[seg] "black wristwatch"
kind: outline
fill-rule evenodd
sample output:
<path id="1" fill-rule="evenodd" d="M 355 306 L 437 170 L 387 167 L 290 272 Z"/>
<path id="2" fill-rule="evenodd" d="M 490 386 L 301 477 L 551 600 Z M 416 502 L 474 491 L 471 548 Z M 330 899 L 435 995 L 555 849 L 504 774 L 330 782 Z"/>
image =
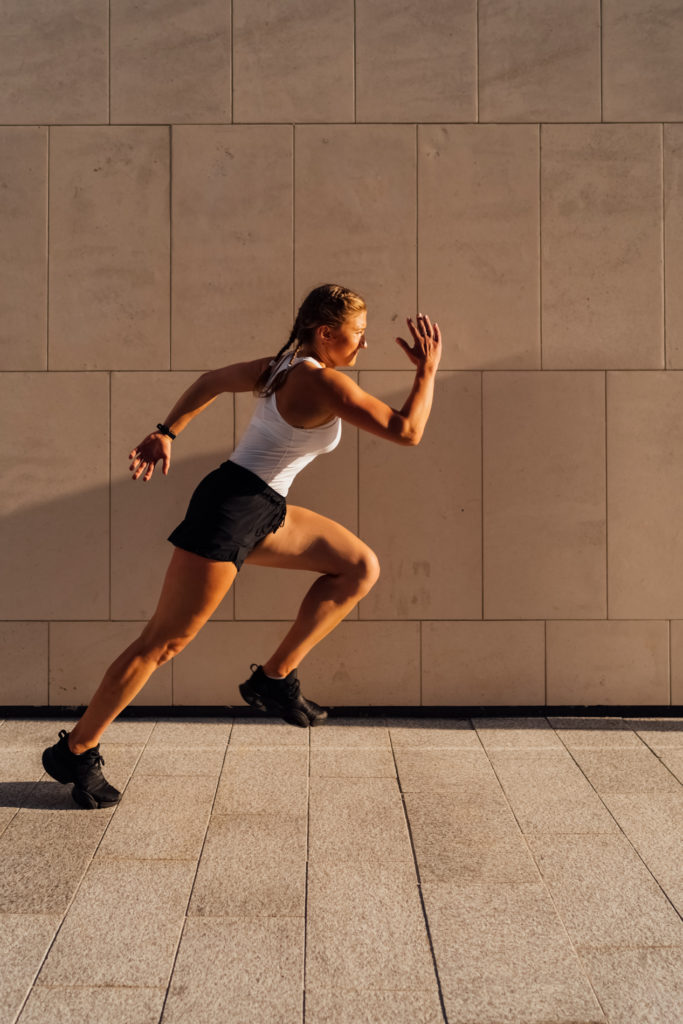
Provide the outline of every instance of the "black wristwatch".
<path id="1" fill-rule="evenodd" d="M 157 426 L 157 431 L 170 438 L 173 440 L 175 439 L 177 435 L 171 431 L 169 427 L 164 424 L 159 423 Z"/>

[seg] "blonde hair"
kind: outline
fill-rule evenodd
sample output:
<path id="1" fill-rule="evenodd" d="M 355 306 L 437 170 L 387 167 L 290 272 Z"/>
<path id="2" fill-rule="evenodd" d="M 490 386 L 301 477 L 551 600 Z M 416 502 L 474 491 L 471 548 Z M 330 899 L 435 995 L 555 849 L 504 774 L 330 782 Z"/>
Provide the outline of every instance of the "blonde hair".
<path id="1" fill-rule="evenodd" d="M 352 315 L 366 310 L 366 304 L 362 297 L 348 288 L 334 284 L 327 284 L 316 287 L 308 294 L 300 306 L 288 340 L 273 359 L 255 384 L 254 393 L 262 397 L 269 395 L 283 385 L 288 369 L 275 374 L 274 379 L 270 379 L 273 368 L 288 351 L 292 349 L 292 356 L 303 345 L 311 341 L 317 327 L 324 325 L 332 327 L 339 327 Z"/>

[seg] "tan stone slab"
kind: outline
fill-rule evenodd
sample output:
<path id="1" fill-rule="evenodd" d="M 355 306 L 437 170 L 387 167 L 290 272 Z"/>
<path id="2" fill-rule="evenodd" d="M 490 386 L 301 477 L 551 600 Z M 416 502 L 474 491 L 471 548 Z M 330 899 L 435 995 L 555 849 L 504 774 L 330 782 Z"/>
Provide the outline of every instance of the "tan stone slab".
<path id="1" fill-rule="evenodd" d="M 505 750 L 518 749 L 526 751 L 537 749 L 562 750 L 562 745 L 547 719 L 541 717 L 517 718 L 494 717 L 485 719 L 472 718 L 472 723 L 485 750 Z"/>
<path id="2" fill-rule="evenodd" d="M 606 607 L 605 522 L 605 414 L 604 375 L 599 373 L 510 371 L 484 374 L 484 490 L 487 498 L 484 513 L 484 616 L 492 619 L 604 617 Z"/>
<path id="3" fill-rule="evenodd" d="M 483 749 L 473 750 L 429 748 L 424 750 L 407 748 L 399 748 L 394 751 L 401 791 L 406 792 L 433 787 L 439 788 L 451 786 L 457 786 L 463 789 L 470 787 L 482 787 L 496 791 L 499 787 L 488 758 Z"/>
<path id="4" fill-rule="evenodd" d="M 342 748 L 351 750 L 368 752 L 374 748 L 391 753 L 390 733 L 387 727 L 389 719 L 379 717 L 358 718 L 334 715 L 326 720 L 324 728 L 315 728 L 310 734 L 311 751 L 322 751 L 334 748 Z"/>
<path id="5" fill-rule="evenodd" d="M 428 989 L 433 985 L 434 971 L 414 870 L 398 870 L 396 864 L 340 864 L 325 860 L 310 861 L 308 879 L 306 984 L 315 990 L 325 987 L 367 989 Z"/>
<path id="6" fill-rule="evenodd" d="M 445 0 L 430 0 L 428 7 L 420 4 L 391 5 L 387 0 L 361 0 L 356 5 L 356 108 L 358 121 L 377 122 L 473 121 L 477 119 L 477 14 L 474 0 L 453 4 Z"/>
<path id="7" fill-rule="evenodd" d="M 644 949 L 582 950 L 580 955 L 594 990 L 611 1024 L 630 1024 L 640 1018 L 650 1024 L 668 1024 L 680 1018 L 683 1001 L 683 950 L 679 949 Z"/>
<path id="8" fill-rule="evenodd" d="M 155 0 L 141 5 L 132 0 L 115 3 L 111 11 L 110 40 L 111 122 L 128 124 L 229 121 L 231 100 L 230 25 L 222 0 L 197 0 L 190 8 L 181 0 Z"/>
<path id="9" fill-rule="evenodd" d="M 676 748 L 661 754 L 660 757 L 661 762 L 678 781 L 683 784 L 683 750 Z"/>
<path id="10" fill-rule="evenodd" d="M 604 748 L 627 748 L 636 749 L 642 744 L 628 720 L 617 717 L 587 717 L 573 716 L 559 717 L 548 716 L 547 720 L 555 730 L 559 739 L 570 751 L 584 749 L 589 747 Z"/>
<path id="11" fill-rule="evenodd" d="M 434 788 L 426 786 L 422 789 L 417 788 L 404 794 L 404 801 L 411 830 L 427 834 L 466 836 L 478 836 L 484 834 L 490 838 L 500 837 L 519 832 L 519 825 L 498 782 L 485 777 L 485 781 L 472 782 L 461 788 L 455 786 Z"/>
<path id="12" fill-rule="evenodd" d="M 657 754 L 665 754 L 671 752 L 673 748 L 683 748 L 683 718 L 656 718 L 644 717 L 642 718 L 625 718 L 624 722 L 635 732 L 641 741 Z"/>
<path id="13" fill-rule="evenodd" d="M 61 811 L 24 809 L 18 812 L 5 830 L 0 841 L 0 852 L 3 868 L 0 878 L 0 913 L 45 914 L 64 913 L 72 898 L 92 858 L 111 817 L 111 811 L 66 814 Z"/>
<path id="14" fill-rule="evenodd" d="M 402 717 L 387 719 L 392 748 L 397 749 L 403 747 L 444 747 L 460 749 L 479 749 L 480 741 L 470 721 L 451 718 L 423 717 L 411 719 Z M 424 622 L 423 624 L 423 640 L 424 638 Z"/>
<path id="15" fill-rule="evenodd" d="M 166 125 L 57 127 L 51 131 L 50 162 L 50 369 L 161 369 L 169 367 L 169 129 Z"/>
<path id="16" fill-rule="evenodd" d="M 414 126 L 389 124 L 355 125 L 297 126 L 295 130 L 295 193 L 296 215 L 295 250 L 295 309 L 307 294 L 312 282 L 337 281 L 361 294 L 368 305 L 368 351 L 363 352 L 358 369 L 370 368 L 407 367 L 406 356 L 392 338 L 397 334 L 405 335 L 405 317 L 416 315 L 416 147 Z M 324 231 L 321 227 L 321 211 L 324 210 Z"/>
<path id="17" fill-rule="evenodd" d="M 206 369 L 274 354 L 286 340 L 291 328 L 292 284 L 292 127 L 269 125 L 220 125 L 186 125 L 173 128 L 173 259 L 172 366 L 177 369 Z M 262 35 L 270 40 L 271 32 Z"/>
<path id="18" fill-rule="evenodd" d="M 683 539 L 679 535 L 676 524 L 683 511 L 683 489 L 675 473 L 683 443 L 683 429 L 678 412 L 683 394 L 681 374 L 668 372 L 616 373 L 607 374 L 609 545 L 609 612 L 614 618 L 666 619 L 683 617 L 683 583 L 675 567 L 683 552 Z M 676 686 L 680 677 L 680 635 L 672 622 L 672 685 Z M 661 684 L 650 699 L 655 703 L 669 703 L 668 691 L 662 700 Z"/>
<path id="19" fill-rule="evenodd" d="M 0 806 L 0 837 L 16 814 L 19 805 L 23 803 L 23 795 L 26 789 L 20 789 L 14 784 L 4 784 L 0 787 L 3 797 L 3 804 L 12 804 L 12 806 Z"/>
<path id="20" fill-rule="evenodd" d="M 109 485 L 108 456 L 109 386 L 107 374 L 65 373 L 1 373 L 0 377 L 0 457 L 6 470 L 0 509 L 3 519 L 3 592 L 0 601 L 0 619 L 33 620 L 87 616 L 94 619 L 108 616 L 108 521 Z M 80 452 L 86 434 L 89 438 L 89 467 L 86 482 Z M 50 422 L 51 430 L 45 431 L 44 422 Z"/>
<path id="21" fill-rule="evenodd" d="M 542 308 L 543 369 L 656 369 L 664 366 L 662 287 L 662 262 L 661 127 L 653 124 L 549 125 L 541 128 Z"/>
<path id="22" fill-rule="evenodd" d="M 101 0 L 68 0 L 55 4 L 48 0 L 7 0 L 3 5 L 4 30 L 0 44 L 0 123 L 21 125 L 107 122 L 108 116 L 108 4 Z"/>
<path id="23" fill-rule="evenodd" d="M 418 130 L 419 154 L 419 305 L 440 325 L 444 340 L 441 369 L 540 369 L 539 220 L 539 126 L 471 125 L 421 125 Z"/>
<path id="24" fill-rule="evenodd" d="M 199 720 L 194 718 L 185 720 L 158 721 L 155 725 L 147 744 L 147 750 L 156 747 L 172 747 L 176 745 L 188 748 L 195 746 L 205 749 L 213 748 L 225 751 L 231 735 L 232 723 L 232 718 L 223 720 L 209 719 Z"/>
<path id="25" fill-rule="evenodd" d="M 125 1021 L 133 1021 L 137 1024 L 158 1024 L 164 1001 L 165 988 L 79 987 L 75 988 L 61 987 L 49 988 L 40 986 L 33 989 L 22 1013 L 22 1021 L 26 1024 L 43 1024 L 49 1020 L 59 1020 L 60 1024 L 78 1024 L 87 1019 L 97 1020 L 99 1024 L 121 1024 Z"/>
<path id="26" fill-rule="evenodd" d="M 0 749 L 4 751 L 30 751 L 34 757 L 41 753 L 44 748 L 57 742 L 59 732 L 63 729 L 70 731 L 73 727 L 75 719 L 71 718 L 59 718 L 46 717 L 33 719 L 6 719 L 0 727 Z"/>
<path id="27" fill-rule="evenodd" d="M 666 367 L 683 368 L 683 297 L 677 285 L 683 271 L 683 126 L 676 124 L 664 124 L 663 131 L 664 245 L 664 268 L 666 347 Z M 683 703 L 683 698 L 679 697 L 676 703 Z"/>
<path id="28" fill-rule="evenodd" d="M 529 845 L 554 903 L 574 945 L 578 948 L 591 948 L 683 945 L 683 924 L 680 918 L 627 839 L 621 834 L 609 835 L 583 835 L 527 836 Z"/>
<path id="29" fill-rule="evenodd" d="M 311 863 L 322 861 L 332 864 L 351 864 L 355 863 L 391 865 L 413 871 L 413 858 L 409 833 L 400 793 L 395 780 L 386 778 L 329 778 L 311 777 L 310 787 L 309 834 L 309 859 Z"/>
<path id="30" fill-rule="evenodd" d="M 0 913 L 0 959 L 3 966 L 0 984 L 0 1018 L 5 1022 L 14 1022 L 29 989 L 61 921 L 59 916 L 36 915 L 24 912 L 14 914 Z"/>
<path id="31" fill-rule="evenodd" d="M 436 980 L 433 987 L 424 991 L 406 990 L 332 989 L 328 988 L 306 989 L 306 1024 L 328 1024 L 331 1020 L 338 1024 L 384 1024 L 389 1020 L 396 1024 L 442 1024 L 443 1020 Z"/>
<path id="32" fill-rule="evenodd" d="M 679 793 L 642 794 L 606 794 L 604 800 L 619 825 L 645 864 L 668 895 L 670 888 L 675 892 L 683 887 L 683 861 L 681 854 L 683 847 L 683 788 Z"/>
<path id="33" fill-rule="evenodd" d="M 648 793 L 659 794 L 667 792 L 681 792 L 681 784 L 651 751 L 644 747 L 638 750 L 599 750 L 587 749 L 574 751 L 573 755 L 579 766 L 598 793 Z"/>
<path id="34" fill-rule="evenodd" d="M 341 747 L 328 747 L 324 748 L 311 748 L 310 777 L 327 778 L 363 778 L 367 777 L 396 778 L 396 772 L 393 756 L 390 750 Z"/>
<path id="35" fill-rule="evenodd" d="M 540 884 L 473 884 L 461 886 L 450 883 L 428 883 L 423 888 L 426 909 L 448 1020 L 455 1022 L 475 1021 L 479 1024 L 498 1024 L 516 1021 L 544 1021 L 601 1022 L 605 1019 L 545 887 Z"/>
<path id="36" fill-rule="evenodd" d="M 317 459 L 296 477 L 287 495 L 288 504 L 304 507 L 339 523 L 354 534 L 358 534 L 358 430 L 347 423 L 343 423 L 341 442 L 335 450 Z M 317 577 L 315 573 L 257 566 L 247 563 L 243 567 L 235 584 L 235 618 L 242 620 L 259 620 L 268 619 L 293 620 L 306 593 Z M 236 438 L 242 435 L 255 408 L 256 399 L 248 392 L 235 395 L 236 425 Z M 357 605 L 347 619 L 358 619 Z M 286 632 L 288 625 L 279 626 L 282 636 Z M 281 345 L 285 342 L 290 332 L 288 327 L 287 332 L 282 338 Z M 308 673 L 308 661 L 303 669 L 304 675 Z M 350 376 L 357 381 L 358 374 L 354 373 Z"/>
<path id="37" fill-rule="evenodd" d="M 429 822 L 415 826 L 411 819 L 411 834 L 421 882 L 451 882 L 462 885 L 469 884 L 499 884 L 528 883 L 540 881 L 540 876 L 523 836 L 511 831 L 502 835 L 481 834 L 464 836 L 452 827 L 447 829 Z"/>
<path id="38" fill-rule="evenodd" d="M 678 4 L 662 0 L 650 0 L 644 5 L 636 0 L 606 0 L 602 8 L 603 116 L 605 121 L 680 121 L 683 117 L 683 86 L 680 73 L 680 56 L 683 43 L 683 12 Z"/>
<path id="39" fill-rule="evenodd" d="M 188 913 L 199 916 L 243 918 L 270 917 L 304 917 L 306 890 L 307 822 L 306 816 L 293 817 L 271 812 L 265 814 L 213 814 L 198 869 Z"/>
<path id="40" fill-rule="evenodd" d="M 555 0 L 524 0 L 513 9 L 489 0 L 482 0 L 479 9 L 479 120 L 502 122 L 584 122 L 601 120 L 600 46 L 599 8 L 595 0 L 584 0 L 568 5 Z"/>
<path id="41" fill-rule="evenodd" d="M 72 622 L 63 621 L 50 623 L 50 703 L 56 705 L 78 706 L 88 704 L 108 668 L 140 635 L 145 624 L 140 622 Z M 172 687 L 171 664 L 167 663 L 156 670 L 148 682 L 131 703 L 135 706 L 160 706 L 172 704 Z"/>
<path id="42" fill-rule="evenodd" d="M 143 777 L 133 777 L 127 788 L 97 852 L 97 859 L 176 860 L 198 860 L 202 849 L 216 788 L 216 780 L 207 776 L 188 778 L 168 776 L 162 777 Z"/>
<path id="43" fill-rule="evenodd" d="M 359 437 L 359 527 L 361 536 L 375 550 L 381 564 L 381 577 L 360 605 L 360 619 L 481 618 L 481 398 L 479 374 L 439 371 L 430 419 L 419 446 L 407 448 L 362 431 Z M 401 409 L 413 387 L 414 372 L 360 372 L 360 386 L 394 408 Z"/>
<path id="44" fill-rule="evenodd" d="M 148 620 L 156 608 L 166 571 L 174 549 L 167 541 L 168 534 L 183 520 L 192 494 L 199 481 L 223 462 L 231 451 L 233 438 L 233 396 L 223 395 L 191 422 L 191 429 L 183 433 L 180 446 L 173 449 L 171 466 L 167 477 L 163 476 L 159 464 L 149 482 L 132 481 L 128 454 L 155 426 L 150 421 L 150 401 L 158 411 L 157 420 L 167 415 L 180 397 L 199 376 L 197 372 L 151 372 L 124 372 L 112 374 L 111 510 L 112 618 L 123 620 Z M 233 599 L 230 591 L 214 614 L 216 618 L 233 618 Z M 135 537 L 136 553 L 134 558 L 131 546 L 132 530 Z M 201 689 L 202 681 L 197 679 L 194 689 Z"/>
<path id="45" fill-rule="evenodd" d="M 327 4 L 322 0 L 283 0 L 267 0 L 256 6 L 245 0 L 236 0 L 233 10 L 234 28 L 234 121 L 239 122 L 348 122 L 354 120 L 354 10 L 350 4 Z"/>
<path id="46" fill-rule="evenodd" d="M 232 1018 L 243 1024 L 300 1024 L 302 1019 L 303 989 L 304 921 L 300 918 L 223 919 L 187 918 L 162 1020 L 164 1024 L 185 1024 L 189 1021 L 204 1021 L 208 1024 L 223 1024 Z"/>
<path id="47" fill-rule="evenodd" d="M 309 731 L 304 728 L 296 727 L 277 718 L 245 716 L 235 719 L 230 738 L 230 750 L 252 748 L 284 747 L 288 749 L 295 748 L 309 748 Z"/>
<path id="48" fill-rule="evenodd" d="M 81 974 L 83 963 L 88 962 L 88 983 L 98 986 L 159 987 L 167 984 L 171 971 L 196 867 L 193 861 L 102 861 L 93 862 L 64 921 L 62 927 L 37 980 L 37 985 L 58 986 L 68 984 Z"/>
<path id="49" fill-rule="evenodd" d="M 495 772 L 523 832 L 528 833 L 609 833 L 618 831 L 618 827 L 591 785 L 569 754 L 553 750 L 517 751 L 493 750 L 490 755 Z"/>
<path id="50" fill-rule="evenodd" d="M 669 692 L 669 629 L 666 621 L 625 621 L 567 622 L 553 621 L 547 623 L 547 702 L 552 705 L 558 704 L 589 705 L 667 703 Z"/>
<path id="51" fill-rule="evenodd" d="M 203 748 L 194 745 L 187 747 L 171 745 L 167 747 L 148 747 L 143 753 L 136 767 L 135 773 L 136 777 L 160 776 L 180 776 L 209 777 L 215 782 L 218 778 L 222 769 L 224 758 L 224 750 L 215 747 Z"/>
<path id="52" fill-rule="evenodd" d="M 47 261 L 47 148 L 48 132 L 45 127 L 0 128 L 0 218 L 3 228 L 0 238 L 0 369 L 5 370 L 42 370 L 47 368 Z"/>
<path id="53" fill-rule="evenodd" d="M 44 773 L 41 758 L 41 752 L 37 749 L 14 749 L 5 747 L 3 729 L 0 729 L 0 782 L 4 783 L 19 782 L 34 782 L 39 780 Z"/>
<path id="54" fill-rule="evenodd" d="M 307 814 L 308 798 L 308 749 L 269 748 L 229 748 L 214 804 L 214 814 L 250 814 L 279 813 L 292 817 L 299 817 Z"/>
<path id="55" fill-rule="evenodd" d="M 545 624 L 541 621 L 526 622 L 486 621 L 451 621 L 447 622 L 422 622 L 422 653 L 423 699 L 425 703 L 465 707 L 521 704 L 542 706 L 545 702 Z"/>

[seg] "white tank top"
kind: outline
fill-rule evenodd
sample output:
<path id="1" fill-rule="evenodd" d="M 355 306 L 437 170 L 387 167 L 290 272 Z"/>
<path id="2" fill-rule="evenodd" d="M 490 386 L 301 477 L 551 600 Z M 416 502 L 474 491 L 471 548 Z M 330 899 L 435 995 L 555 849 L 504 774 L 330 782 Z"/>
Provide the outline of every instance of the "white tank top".
<path id="1" fill-rule="evenodd" d="M 332 451 L 339 443 L 341 436 L 341 419 L 337 417 L 325 424 L 312 428 L 293 427 L 284 420 L 277 408 L 277 391 L 263 398 L 258 399 L 257 406 L 244 434 L 229 459 L 256 474 L 281 495 L 286 496 L 295 476 L 318 455 Z M 324 365 L 311 356 L 292 358 L 292 354 L 286 354 L 280 362 L 273 367 L 268 383 L 283 369 L 288 369 L 300 362 L 305 361 L 320 367 Z"/>

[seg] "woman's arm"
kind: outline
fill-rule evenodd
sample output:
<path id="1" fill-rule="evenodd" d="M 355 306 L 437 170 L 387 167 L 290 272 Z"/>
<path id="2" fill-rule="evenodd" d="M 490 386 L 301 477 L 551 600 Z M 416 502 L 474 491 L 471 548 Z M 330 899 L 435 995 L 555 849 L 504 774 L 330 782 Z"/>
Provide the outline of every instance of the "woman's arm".
<path id="1" fill-rule="evenodd" d="M 163 422 L 176 435 L 182 431 L 192 419 L 211 404 L 218 395 L 224 392 L 250 391 L 270 361 L 270 356 L 261 359 L 233 364 L 219 369 L 203 373 L 179 398 Z M 136 480 L 144 471 L 143 482 L 150 479 L 157 461 L 162 461 L 162 470 L 164 475 L 168 474 L 171 458 L 171 438 L 155 430 L 130 452 L 132 479 Z"/>
<path id="2" fill-rule="evenodd" d="M 410 394 L 399 411 L 360 388 L 351 378 L 334 370 L 320 371 L 321 383 L 325 389 L 327 404 L 336 415 L 360 428 L 401 445 L 417 445 L 421 440 L 431 410 L 437 368 L 441 357 L 441 335 L 437 324 L 431 325 L 428 317 L 418 316 L 416 326 L 411 319 L 407 321 L 415 342 L 413 349 L 401 338 L 396 339 L 417 368 L 415 378 Z"/>

